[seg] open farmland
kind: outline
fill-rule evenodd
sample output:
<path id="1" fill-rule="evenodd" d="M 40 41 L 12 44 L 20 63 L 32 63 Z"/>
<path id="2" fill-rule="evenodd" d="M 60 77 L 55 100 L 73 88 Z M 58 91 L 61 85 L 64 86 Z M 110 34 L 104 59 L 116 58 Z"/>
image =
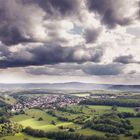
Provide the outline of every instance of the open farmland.
<path id="1" fill-rule="evenodd" d="M 50 132 L 59 136 L 59 132 L 62 135 L 67 134 L 65 135 L 73 134 L 75 137 L 75 134 L 80 135 L 84 138 L 95 136 L 100 137 L 110 138 L 114 138 L 122 140 L 133 140 L 136 134 L 138 134 L 140 130 L 140 126 L 139 121 L 140 123 L 139 111 L 134 103 L 138 103 L 138 98 L 133 97 L 132 99 L 120 98 L 120 96 L 115 99 L 110 98 L 112 96 L 107 95 L 103 102 L 101 101 L 104 97 L 106 93 L 100 93 L 100 98 L 94 99 L 92 94 L 84 97 L 85 93 L 80 93 L 84 95 L 82 96 L 70 94 L 58 94 L 60 95 L 54 94 L 42 94 L 44 95 L 36 94 L 33 97 L 33 94 L 25 94 L 8 96 L 9 100 L 15 101 L 11 105 L 11 113 L 8 106 L 8 112 L 12 114 L 6 114 L 11 122 L 22 126 L 24 132 L 20 132 L 15 134 L 15 136 L 8 136 L 0 138 L 0 140 L 4 139 L 9 140 L 16 139 L 23 140 L 27 138 L 30 140 L 34 140 L 38 139 L 43 140 L 54 139 L 52 136 L 48 135 Z M 46 133 L 47 137 L 42 137 L 36 136 L 36 130 L 41 131 L 42 135 Z M 114 105 L 107 105 L 113 102 L 113 103 L 121 103 L 121 106 Z M 33 131 L 34 135 L 28 132 L 29 128 Z M 8 102 L 3 100 L 3 104 L 8 105 Z M 132 136 L 126 136 L 128 132 Z M 2 106 L 1 111 L 3 110 L 5 106 Z M 131 103 L 127 104 L 130 99 Z M 88 101 L 93 104 L 91 106 Z M 96 102 L 90 102 L 95 100 Z M 103 126 L 107 126 L 104 128 Z M 125 106 L 128 105 L 128 107 Z M 120 127 L 117 126 L 120 125 Z"/>

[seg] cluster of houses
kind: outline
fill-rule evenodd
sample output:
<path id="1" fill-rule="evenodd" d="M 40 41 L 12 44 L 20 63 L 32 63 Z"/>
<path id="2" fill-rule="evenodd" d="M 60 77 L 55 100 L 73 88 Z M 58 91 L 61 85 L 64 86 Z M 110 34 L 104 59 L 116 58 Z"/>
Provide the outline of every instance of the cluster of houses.
<path id="1" fill-rule="evenodd" d="M 21 100 L 19 100 L 19 102 L 14 105 L 13 104 L 12 111 L 13 112 L 20 112 L 27 108 L 36 108 L 45 109 L 50 108 L 54 109 L 57 107 L 55 106 L 63 107 L 67 105 L 72 105 L 77 104 L 81 101 L 85 99 L 84 97 L 76 97 L 64 95 L 51 94 L 49 95 L 44 95 L 32 97 L 28 97 Z"/>

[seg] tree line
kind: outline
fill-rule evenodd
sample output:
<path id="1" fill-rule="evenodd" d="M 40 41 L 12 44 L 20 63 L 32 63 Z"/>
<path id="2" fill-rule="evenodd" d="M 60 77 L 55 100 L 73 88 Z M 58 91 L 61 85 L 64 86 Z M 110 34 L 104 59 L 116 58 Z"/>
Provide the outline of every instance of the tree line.
<path id="1" fill-rule="evenodd" d="M 30 135 L 34 137 L 48 138 L 58 140 L 118 140 L 118 138 L 117 137 L 113 138 L 109 138 L 101 136 L 94 136 L 96 135 L 92 136 L 87 136 L 76 133 L 67 132 L 67 131 L 51 132 L 46 132 L 42 130 L 33 129 L 29 127 L 28 127 L 24 129 L 24 132 L 28 135 Z"/>
<path id="2" fill-rule="evenodd" d="M 112 106 L 117 105 L 115 106 L 130 107 L 139 107 L 140 105 L 140 100 L 128 99 L 86 99 L 88 100 L 84 100 L 79 103 L 82 105 L 101 105 Z"/>

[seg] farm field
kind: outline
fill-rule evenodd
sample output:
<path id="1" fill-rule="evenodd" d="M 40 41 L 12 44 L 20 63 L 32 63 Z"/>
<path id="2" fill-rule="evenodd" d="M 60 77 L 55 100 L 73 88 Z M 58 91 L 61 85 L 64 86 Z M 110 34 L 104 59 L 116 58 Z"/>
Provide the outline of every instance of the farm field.
<path id="1" fill-rule="evenodd" d="M 92 114 L 90 113 L 94 114 L 92 113 L 96 114 L 99 113 L 103 113 L 107 111 L 111 110 L 112 106 L 108 106 L 98 105 L 87 105 L 85 106 L 75 105 L 73 106 L 67 107 L 73 110 L 78 111 L 82 109 L 82 111 L 86 114 Z M 117 107 L 117 109 L 119 112 L 123 112 L 136 113 L 135 109 L 134 108 L 126 107 Z M 93 111 L 94 109 L 94 113 Z"/>
<path id="2" fill-rule="evenodd" d="M 11 121 L 17 122 L 25 127 L 28 127 L 29 126 L 35 129 L 38 129 L 48 131 L 58 131 L 58 127 L 62 125 L 64 126 L 75 127 L 78 125 L 71 123 L 73 122 L 64 122 L 60 121 L 55 117 L 52 116 L 48 114 L 43 111 L 36 109 L 29 109 L 31 110 L 27 110 L 25 111 L 26 115 L 25 114 L 19 115 L 15 115 L 15 116 L 11 118 Z M 44 121 L 39 121 L 37 120 L 41 117 L 43 120 Z M 52 121 L 55 121 L 56 124 L 54 125 L 51 124 Z"/>
<path id="3" fill-rule="evenodd" d="M 140 131 L 140 118 L 138 112 L 138 108 L 134 107 L 138 104 L 139 105 L 138 99 L 124 99 L 119 97 L 116 101 L 120 100 L 120 104 L 123 102 L 122 106 L 108 105 L 108 100 L 113 101 L 108 97 L 102 105 L 102 101 L 98 105 L 91 105 L 87 103 L 83 104 L 81 103 L 81 99 L 91 99 L 87 97 L 85 92 L 82 96 L 76 95 L 65 95 L 61 94 L 61 95 L 54 94 L 50 95 L 51 94 L 43 95 L 35 94 L 34 96 L 30 94 L 28 95 L 10 96 L 5 100 L 5 104 L 8 104 L 7 107 L 8 111 L 5 112 L 6 107 L 1 108 L 1 114 L 5 114 L 0 119 L 1 122 L 6 121 L 5 115 L 7 115 L 10 122 L 11 123 L 7 124 L 1 124 L 3 128 L 7 127 L 8 132 L 10 132 L 8 129 L 8 125 L 15 131 L 14 133 L 14 137 L 12 133 L 4 137 L 0 138 L 0 140 L 16 140 L 14 139 L 23 140 L 27 139 L 32 140 L 48 140 L 47 138 L 55 139 L 59 135 L 72 135 L 76 136 L 77 135 L 86 137 L 86 138 L 94 136 L 98 137 L 107 138 L 112 137 L 111 138 L 115 137 L 115 140 L 130 140 L 138 139 L 140 139 L 138 135 Z M 57 136 L 53 137 L 48 137 L 49 133 L 54 133 L 52 134 Z M 95 100 L 97 101 L 95 102 L 103 100 L 93 98 L 93 102 Z M 9 104 L 12 105 L 13 107 L 10 112 Z M 41 133 L 43 136 L 39 138 L 39 136 Z M 48 107 L 44 106 L 47 102 Z M 126 108 L 125 105 L 130 105 Z M 54 99 L 55 102 L 51 103 Z M 130 100 L 132 102 L 127 102 Z M 69 105 L 68 103 L 73 103 Z M 78 100 L 80 103 L 77 103 Z M 37 105 L 37 107 L 34 106 Z"/>
<path id="4" fill-rule="evenodd" d="M 134 127 L 134 130 L 131 131 L 137 133 L 139 130 L 140 132 L 140 118 L 131 118 L 130 120 L 132 123 Z"/>
<path id="5" fill-rule="evenodd" d="M 72 94 L 70 95 L 81 97 L 85 97 L 91 95 L 88 93 L 83 93 L 79 94 L 81 93 L 75 93 L 77 94 Z"/>
<path id="6" fill-rule="evenodd" d="M 104 136 L 105 134 L 104 132 L 93 130 L 88 128 L 82 129 L 81 130 L 81 125 L 71 122 L 67 122 L 58 120 L 57 117 L 54 117 L 44 111 L 37 109 L 26 109 L 24 114 L 17 115 L 13 116 L 10 120 L 16 122 L 17 122 L 25 127 L 27 127 L 29 126 L 35 129 L 38 129 L 43 130 L 48 132 L 51 131 L 61 131 L 59 128 L 60 126 L 73 128 L 76 130 L 76 134 L 77 133 L 89 136 L 92 135 Z M 93 115 L 101 114 L 105 112 L 110 112 L 111 108 L 111 106 L 92 106 L 94 105 L 86 106 L 81 106 L 75 105 L 67 108 L 72 109 L 76 111 L 77 112 L 81 110 L 82 107 L 82 113 L 77 113 L 75 114 L 67 112 L 59 111 L 55 111 L 57 115 L 62 115 L 69 118 L 69 119 L 73 119 L 82 114 L 83 113 L 88 114 L 86 115 L 91 115 L 91 110 L 96 110 L 96 112 L 92 112 L 92 116 Z M 130 118 L 130 120 L 135 127 L 134 126 L 134 130 L 132 130 L 132 133 L 135 133 L 139 131 L 140 129 L 140 119 L 138 118 Z M 118 111 L 121 112 L 128 112 L 133 113 L 137 112 L 133 109 L 135 108 L 123 107 L 118 107 Z M 41 117 L 43 119 L 42 121 L 38 121 L 38 119 Z M 15 136 L 18 137 L 18 138 L 22 140 L 22 136 Z M 121 137 L 121 140 L 125 140 L 125 137 Z M 55 123 L 55 125 L 52 124 L 52 121 L 56 122 Z M 33 139 L 34 140 L 34 138 L 31 138 L 31 140 Z M 12 137 L 8 137 L 6 138 L 10 138 Z M 24 136 L 23 133 L 22 135 Z"/>
<path id="7" fill-rule="evenodd" d="M 9 104 L 15 104 L 16 102 L 16 101 L 13 97 L 6 95 L 8 96 L 0 96 L 0 100 L 5 102 Z"/>

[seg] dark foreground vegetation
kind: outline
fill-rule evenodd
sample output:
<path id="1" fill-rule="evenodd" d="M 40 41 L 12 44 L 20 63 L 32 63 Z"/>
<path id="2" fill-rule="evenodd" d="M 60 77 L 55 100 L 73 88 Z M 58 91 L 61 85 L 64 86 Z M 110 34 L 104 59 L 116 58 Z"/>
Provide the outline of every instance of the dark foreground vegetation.
<path id="1" fill-rule="evenodd" d="M 0 125 L 0 137 L 14 135 L 22 131 L 23 129 L 22 125 L 16 124 L 18 123 L 10 122 L 6 122 L 8 123 L 4 123 Z"/>
<path id="2" fill-rule="evenodd" d="M 46 138 L 45 137 L 52 139 L 59 140 L 118 140 L 118 139 L 117 137 L 113 138 L 100 137 L 93 135 L 95 136 L 87 136 L 81 135 L 77 133 L 63 132 L 46 132 L 42 130 L 37 130 L 36 128 L 36 130 L 29 127 L 28 127 L 24 129 L 24 132 L 29 135 L 36 137 Z"/>

